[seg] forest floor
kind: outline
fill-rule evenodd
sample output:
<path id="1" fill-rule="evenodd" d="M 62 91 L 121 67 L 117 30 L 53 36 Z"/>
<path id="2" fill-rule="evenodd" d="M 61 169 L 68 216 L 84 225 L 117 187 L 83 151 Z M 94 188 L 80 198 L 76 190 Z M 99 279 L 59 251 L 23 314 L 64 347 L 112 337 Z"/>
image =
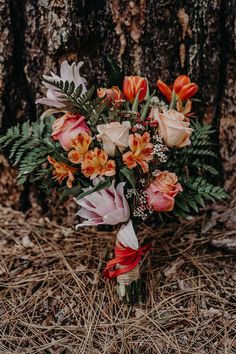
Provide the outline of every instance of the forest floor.
<path id="1" fill-rule="evenodd" d="M 236 354 L 236 277 L 235 256 L 231 252 L 214 247 L 218 239 L 234 236 L 236 232 L 228 222 L 227 211 L 219 209 L 212 213 L 209 209 L 194 219 L 162 225 L 154 229 L 144 225 L 139 231 L 139 238 L 141 242 L 153 241 L 153 249 L 142 262 L 141 271 L 144 293 L 142 302 L 132 307 L 119 300 L 115 290 L 115 281 L 107 281 L 103 278 L 102 271 L 114 248 L 115 232 L 86 229 L 74 230 L 75 222 L 71 208 L 63 216 L 60 208 L 56 208 L 57 214 L 44 215 L 32 196 L 31 201 L 32 207 L 26 212 L 17 211 L 21 191 L 13 188 L 14 176 L 3 162 L 0 177 L 0 347 L 0 354 L 16 353 L 49 354 L 150 354 L 154 353 L 167 354 L 171 353 L 202 354 Z"/>

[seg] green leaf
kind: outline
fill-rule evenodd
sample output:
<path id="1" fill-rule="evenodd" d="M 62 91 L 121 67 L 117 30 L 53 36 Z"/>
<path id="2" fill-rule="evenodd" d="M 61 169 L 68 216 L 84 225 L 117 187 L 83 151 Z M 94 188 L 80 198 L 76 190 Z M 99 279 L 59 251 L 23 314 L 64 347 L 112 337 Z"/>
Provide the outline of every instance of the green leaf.
<path id="1" fill-rule="evenodd" d="M 144 120 L 148 112 L 149 106 L 150 108 L 150 103 L 152 98 L 155 94 L 156 90 L 155 92 L 155 89 L 151 96 L 150 95 L 148 99 L 142 108 L 140 119 L 143 120 Z"/>
<path id="2" fill-rule="evenodd" d="M 18 184 L 25 183 L 27 179 L 34 180 L 34 177 L 41 168 L 42 164 L 47 161 L 47 155 L 51 153 L 52 148 L 45 143 L 50 138 L 52 129 L 52 123 L 55 118 L 50 117 L 47 119 L 40 119 L 33 123 L 25 122 L 21 125 L 15 126 L 9 129 L 4 137 L 0 139 L 0 147 L 8 147 L 10 151 L 10 155 L 13 165 L 19 165 L 18 181 L 17 179 Z M 41 173 L 41 179 L 42 181 L 46 173 Z M 39 180 L 39 174 L 36 179 Z"/>
<path id="3" fill-rule="evenodd" d="M 111 179 L 108 179 L 100 181 L 97 185 L 90 189 L 80 194 L 76 199 L 77 200 L 79 200 L 88 195 L 97 191 L 99 191 L 106 188 L 110 187 L 110 186 L 112 182 L 112 180 Z"/>
<path id="4" fill-rule="evenodd" d="M 175 109 L 176 107 L 176 95 L 174 91 L 172 92 L 172 96 L 170 104 L 169 109 Z"/>
<path id="5" fill-rule="evenodd" d="M 175 203 L 178 207 L 188 213 L 190 212 L 190 210 L 186 202 L 182 196 L 178 197 L 180 198 L 176 198 Z"/>
<path id="6" fill-rule="evenodd" d="M 132 106 L 132 112 L 138 112 L 139 97 L 140 93 L 142 89 L 139 89 L 139 90 L 136 95 L 135 99 Z"/>
<path id="7" fill-rule="evenodd" d="M 120 169 L 120 171 L 126 178 L 133 188 L 135 191 L 136 189 L 136 180 L 134 170 L 130 169 L 126 168 L 128 167 L 124 167 Z"/>
<path id="8" fill-rule="evenodd" d="M 188 203 L 191 208 L 192 208 L 197 214 L 199 210 L 197 204 L 195 200 L 191 200 L 189 197 Z"/>
<path id="9" fill-rule="evenodd" d="M 76 186 L 69 189 L 69 188 L 64 189 L 61 194 L 60 197 L 60 201 L 64 201 L 67 197 L 72 196 L 77 197 L 79 194 L 81 190 L 81 186 L 79 185 L 80 186 Z"/>

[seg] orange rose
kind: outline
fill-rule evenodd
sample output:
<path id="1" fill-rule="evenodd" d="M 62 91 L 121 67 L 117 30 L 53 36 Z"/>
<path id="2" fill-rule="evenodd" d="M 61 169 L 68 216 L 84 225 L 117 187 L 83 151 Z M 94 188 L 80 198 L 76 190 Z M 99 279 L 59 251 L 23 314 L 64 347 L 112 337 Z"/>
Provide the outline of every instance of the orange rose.
<path id="1" fill-rule="evenodd" d="M 180 148 L 191 144 L 190 137 L 193 130 L 190 126 L 190 122 L 185 120 L 185 116 L 181 113 L 175 110 L 171 109 L 163 113 L 158 113 L 156 116 L 159 126 L 159 133 L 165 142 L 166 145 L 171 148 L 176 147 Z"/>
<path id="2" fill-rule="evenodd" d="M 147 197 L 149 205 L 151 206 L 153 210 L 157 212 L 166 211 L 171 211 L 174 209 L 175 197 L 179 192 L 182 192 L 182 186 L 178 183 L 178 179 L 175 173 L 171 173 L 167 171 L 159 171 L 158 175 L 156 176 L 154 181 L 151 183 L 147 189 L 147 193 L 148 197 Z"/>

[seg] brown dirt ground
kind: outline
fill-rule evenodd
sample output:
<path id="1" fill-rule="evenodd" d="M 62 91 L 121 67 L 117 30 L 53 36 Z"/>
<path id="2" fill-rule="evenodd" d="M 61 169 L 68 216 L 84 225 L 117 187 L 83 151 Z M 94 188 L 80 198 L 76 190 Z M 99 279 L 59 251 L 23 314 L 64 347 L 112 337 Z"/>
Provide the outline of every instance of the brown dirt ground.
<path id="1" fill-rule="evenodd" d="M 0 176 L 0 353 L 42 354 L 153 354 L 183 353 L 190 354 L 236 354 L 236 276 L 235 257 L 232 253 L 219 250 L 211 247 L 211 239 L 234 236 L 236 231 L 228 221 L 227 212 L 224 207 L 212 213 L 208 210 L 196 218 L 153 228 L 144 225 L 139 231 L 140 242 L 153 241 L 154 250 L 149 253 L 142 262 L 141 269 L 144 293 L 143 302 L 132 307 L 119 300 L 115 290 L 115 281 L 106 281 L 101 274 L 107 260 L 112 257 L 116 233 L 87 229 L 74 231 L 73 207 L 58 208 L 52 203 L 50 217 L 43 215 L 35 199 L 31 196 L 32 205 L 30 210 L 24 213 L 16 210 L 19 206 L 19 198 L 21 191 L 14 186 L 14 175 L 3 162 Z"/>

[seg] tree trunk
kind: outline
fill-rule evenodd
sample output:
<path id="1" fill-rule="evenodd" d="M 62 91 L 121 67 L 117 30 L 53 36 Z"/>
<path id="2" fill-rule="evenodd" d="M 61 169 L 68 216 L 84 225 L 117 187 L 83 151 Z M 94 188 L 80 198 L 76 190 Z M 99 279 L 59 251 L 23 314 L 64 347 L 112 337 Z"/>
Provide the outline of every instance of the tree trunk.
<path id="1" fill-rule="evenodd" d="M 86 63 L 83 68 L 84 74 L 89 83 L 95 83 L 102 86 L 106 85 L 109 71 L 108 58 L 114 59 L 126 74 L 142 74 L 147 76 L 154 89 L 157 77 L 171 83 L 179 73 L 188 73 L 193 81 L 200 85 L 199 97 L 203 101 L 196 108 L 200 118 L 212 123 L 216 127 L 221 144 L 220 150 L 225 174 L 225 185 L 230 190 L 236 182 L 236 132 L 235 123 L 236 107 L 235 96 L 236 74 L 235 0 L 182 0 L 138 0 L 134 1 L 122 0 L 8 0 L 0 0 L 0 15 L 2 19 L 0 37 L 2 48 L 0 52 L 0 66 L 1 78 L 0 83 L 2 112 L 1 113 L 1 124 L 3 131 L 17 121 L 29 118 L 35 120 L 39 110 L 35 105 L 35 99 L 43 94 L 41 76 L 52 70 L 57 71 L 62 60 L 82 60 Z"/>

